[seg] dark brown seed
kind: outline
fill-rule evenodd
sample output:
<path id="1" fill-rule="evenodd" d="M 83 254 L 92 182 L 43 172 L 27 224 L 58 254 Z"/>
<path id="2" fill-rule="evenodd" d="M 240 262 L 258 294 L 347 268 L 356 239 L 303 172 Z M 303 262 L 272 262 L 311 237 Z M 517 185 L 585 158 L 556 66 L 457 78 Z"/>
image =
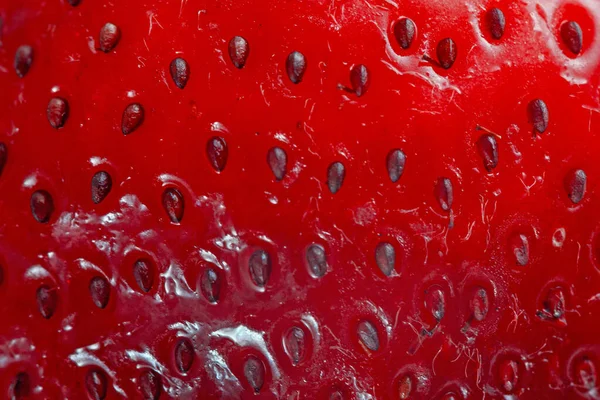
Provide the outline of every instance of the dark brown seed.
<path id="1" fill-rule="evenodd" d="M 470 305 L 472 316 L 475 320 L 481 322 L 486 316 L 488 312 L 489 308 L 489 302 L 487 292 L 484 288 L 478 288 L 475 292 L 470 302 Z"/>
<path id="2" fill-rule="evenodd" d="M 497 142 L 494 136 L 489 134 L 485 134 L 480 137 L 477 142 L 477 148 L 480 155 L 483 161 L 484 168 L 490 173 L 498 164 L 498 149 Z"/>
<path id="3" fill-rule="evenodd" d="M 327 273 L 328 267 L 326 257 L 325 250 L 322 245 L 316 244 L 312 244 L 307 248 L 306 253 L 306 258 L 311 274 L 315 277 L 319 278 L 323 276 Z"/>
<path id="4" fill-rule="evenodd" d="M 153 370 L 146 370 L 140 374 L 139 381 L 139 389 L 141 393 L 144 400 L 159 400 L 162 390 L 162 380 L 159 374 Z"/>
<path id="5" fill-rule="evenodd" d="M 286 68 L 287 74 L 292 83 L 297 84 L 301 82 L 306 68 L 306 61 L 304 55 L 297 51 L 293 51 L 295 52 L 290 53 L 287 59 L 286 64 Z"/>
<path id="6" fill-rule="evenodd" d="M 204 272 L 201 278 L 201 290 L 206 299 L 211 303 L 216 303 L 219 299 L 220 292 L 221 286 L 221 281 L 218 274 L 215 270 L 211 268 L 207 268 Z"/>
<path id="7" fill-rule="evenodd" d="M 458 400 L 461 398 L 456 393 L 452 392 L 446 392 L 442 398 L 440 399 L 443 400 Z"/>
<path id="8" fill-rule="evenodd" d="M 358 337 L 361 343 L 369 350 L 374 352 L 379 350 L 380 344 L 377 330 L 375 326 L 371 322 L 363 320 L 358 323 L 357 330 Z"/>
<path id="9" fill-rule="evenodd" d="M 54 210 L 54 205 L 53 200 L 51 196 L 47 191 L 43 190 L 38 190 L 33 193 L 30 200 L 30 206 L 32 214 L 36 221 L 40 223 L 47 223 L 50 219 Z"/>
<path id="10" fill-rule="evenodd" d="M 406 155 L 401 150 L 397 149 L 392 149 L 388 154 L 386 160 L 386 164 L 388 173 L 390 180 L 394 183 L 398 181 L 402 175 L 404 170 L 406 159 Z"/>
<path id="11" fill-rule="evenodd" d="M 593 361 L 586 356 L 585 356 L 575 365 L 574 378 L 574 383 L 576 386 L 584 389 L 588 392 L 597 390 L 597 375 L 596 368 Z"/>
<path id="12" fill-rule="evenodd" d="M 182 220 L 184 212 L 184 199 L 182 194 L 176 188 L 168 188 L 163 192 L 162 201 L 163 206 L 171 222 L 178 223 Z"/>
<path id="13" fill-rule="evenodd" d="M 346 400 L 346 396 L 341 392 L 337 390 L 335 390 L 331 392 L 329 396 L 329 400 Z"/>
<path id="14" fill-rule="evenodd" d="M 99 40 L 100 50 L 107 53 L 113 50 L 119 42 L 121 35 L 120 29 L 115 25 L 111 23 L 107 23 L 100 29 Z"/>
<path id="15" fill-rule="evenodd" d="M 394 26 L 394 35 L 399 45 L 404 49 L 408 49 L 411 45 L 413 41 L 416 31 L 416 27 L 413 21 L 409 18 L 401 18 Z"/>
<path id="16" fill-rule="evenodd" d="M 175 363 L 177 368 L 181 373 L 185 374 L 190 370 L 195 358 L 195 354 L 193 346 L 189 339 L 183 338 L 180 339 L 175 348 Z"/>
<path id="17" fill-rule="evenodd" d="M 519 378 L 519 368 L 517 363 L 513 360 L 503 360 L 499 366 L 498 373 L 501 387 L 505 393 L 510 393 L 514 392 L 517 386 Z"/>
<path id="18" fill-rule="evenodd" d="M 356 95 L 359 97 L 365 94 L 370 84 L 368 68 L 361 64 L 353 67 L 351 71 L 350 79 L 352 88 Z"/>
<path id="19" fill-rule="evenodd" d="M 50 124 L 54 129 L 58 129 L 64 126 L 69 114 L 69 109 L 68 102 L 64 99 L 59 97 L 55 97 L 50 100 L 47 107 L 47 118 Z"/>
<path id="20" fill-rule="evenodd" d="M 170 64 L 170 73 L 173 80 L 176 86 L 183 90 L 187 83 L 189 78 L 190 70 L 189 65 L 185 59 L 177 57 Z"/>
<path id="21" fill-rule="evenodd" d="M 0 142 L 0 175 L 1 175 L 6 164 L 8 153 L 6 144 L 2 142 Z"/>
<path id="22" fill-rule="evenodd" d="M 217 172 L 221 172 L 225 168 L 228 157 L 228 147 L 226 143 L 224 138 L 220 137 L 213 137 L 208 140 L 206 148 L 207 157 L 211 165 Z"/>
<path id="23" fill-rule="evenodd" d="M 281 181 L 285 176 L 287 169 L 287 155 L 285 151 L 279 147 L 272 147 L 268 152 L 267 157 L 267 161 L 277 181 Z"/>
<path id="24" fill-rule="evenodd" d="M 440 288 L 434 287 L 429 289 L 425 292 L 426 296 L 425 302 L 427 308 L 436 321 L 440 321 L 444 317 L 445 313 L 445 299 L 444 292 Z"/>
<path id="25" fill-rule="evenodd" d="M 399 398 L 402 400 L 407 400 L 409 399 L 412 392 L 412 380 L 410 376 L 408 375 L 404 375 L 404 376 L 400 378 L 399 383 L 398 394 L 399 392 Z"/>
<path id="26" fill-rule="evenodd" d="M 563 291 L 559 288 L 553 288 L 549 290 L 549 291 L 544 302 L 544 308 L 548 315 L 555 319 L 559 319 L 562 318 L 565 312 L 565 300 Z"/>
<path id="27" fill-rule="evenodd" d="M 440 206 L 443 211 L 448 211 L 451 209 L 453 201 L 453 188 L 452 183 L 449 178 L 442 177 L 437 180 L 435 187 L 434 194 Z"/>
<path id="28" fill-rule="evenodd" d="M 91 195 L 92 201 L 96 204 L 98 204 L 104 200 L 107 196 L 111 190 L 112 186 L 112 180 L 110 175 L 105 171 L 98 171 L 93 175 L 91 183 Z"/>
<path id="29" fill-rule="evenodd" d="M 110 285 L 108 281 L 104 277 L 96 276 L 90 280 L 89 289 L 91 297 L 93 302 L 98 308 L 103 309 L 108 305 L 110 294 Z"/>
<path id="30" fill-rule="evenodd" d="M 138 260 L 134 263 L 133 270 L 134 278 L 140 289 L 146 293 L 150 291 L 152 287 L 154 280 L 154 263 L 148 259 L 143 258 Z"/>
<path id="31" fill-rule="evenodd" d="M 340 162 L 334 162 L 328 167 L 327 176 L 327 184 L 329 189 L 332 194 L 336 194 L 340 189 L 343 183 L 345 176 L 345 169 L 344 165 Z"/>
<path id="32" fill-rule="evenodd" d="M 562 24 L 560 30 L 561 37 L 566 47 L 574 54 L 578 54 L 581 52 L 583 39 L 582 36 L 582 31 L 580 26 L 577 22 L 573 21 L 567 21 Z"/>
<path id="33" fill-rule="evenodd" d="M 271 273 L 271 260 L 269 254 L 263 250 L 256 250 L 251 256 L 249 260 L 249 268 L 252 280 L 253 280 L 254 284 L 260 287 L 264 287 L 267 283 Z"/>
<path id="34" fill-rule="evenodd" d="M 454 63 L 456 59 L 457 53 L 456 45 L 454 41 L 450 38 L 445 38 L 440 41 L 437 46 L 436 52 L 439 62 L 440 66 L 445 69 L 451 68 Z"/>
<path id="35" fill-rule="evenodd" d="M 379 268 L 385 276 L 390 276 L 394 270 L 395 264 L 395 249 L 390 243 L 386 242 L 381 242 L 376 246 L 375 253 L 375 259 L 377 264 Z"/>
<path id="36" fill-rule="evenodd" d="M 250 386 L 253 388 L 256 393 L 259 393 L 264 384 L 265 374 L 265 369 L 263 364 L 260 360 L 253 356 L 251 356 L 244 362 L 244 374 Z"/>
<path id="37" fill-rule="evenodd" d="M 517 266 L 524 266 L 528 264 L 529 260 L 529 244 L 527 236 L 523 235 L 524 234 L 520 234 L 513 237 L 511 241 L 512 250 L 515 257 L 515 261 Z"/>
<path id="38" fill-rule="evenodd" d="M 286 334 L 284 337 L 284 346 L 285 350 L 291 361 L 293 365 L 298 365 L 304 359 L 306 352 L 306 344 L 305 333 L 301 328 L 297 327 L 292 327 Z"/>
<path id="39" fill-rule="evenodd" d="M 569 199 L 575 204 L 580 203 L 583 199 L 586 191 L 587 177 L 585 172 L 581 169 L 577 169 L 569 172 L 566 177 L 564 183 L 565 188 L 567 192 Z"/>
<path id="40" fill-rule="evenodd" d="M 123 135 L 127 135 L 135 131 L 143 123 L 144 119 L 144 109 L 142 105 L 138 103 L 132 103 L 127 106 L 123 113 L 121 126 Z"/>
<path id="41" fill-rule="evenodd" d="M 107 379 L 105 373 L 99 369 L 91 369 L 86 373 L 85 383 L 86 389 L 90 398 L 93 400 L 102 400 L 106 399 L 107 391 Z"/>
<path id="42" fill-rule="evenodd" d="M 12 395 L 11 400 L 21 400 L 28 399 L 31 393 L 31 386 L 30 379 L 28 374 L 24 372 L 19 372 L 15 377 L 11 385 L 11 389 Z"/>
<path id="43" fill-rule="evenodd" d="M 243 68 L 245 66 L 247 59 L 249 55 L 249 45 L 247 41 L 243 37 L 239 36 L 234 36 L 230 41 L 228 46 L 228 50 L 230 58 L 235 67 L 239 69 Z"/>
<path id="44" fill-rule="evenodd" d="M 547 107 L 544 101 L 540 99 L 533 99 L 528 105 L 528 112 L 529 122 L 533 124 L 534 130 L 540 133 L 545 132 L 548 126 L 549 118 L 549 112 Z"/>
<path id="45" fill-rule="evenodd" d="M 57 289 L 53 287 L 46 285 L 42 285 L 37 289 L 36 296 L 38 305 L 38 309 L 40 313 L 44 318 L 48 319 L 52 317 L 55 312 L 57 305 L 58 300 Z"/>
<path id="46" fill-rule="evenodd" d="M 79 4 L 81 0 L 67 0 L 67 1 L 70 5 L 75 7 L 75 6 L 79 5 Z"/>
<path id="47" fill-rule="evenodd" d="M 492 37 L 497 40 L 503 36 L 505 28 L 505 17 L 503 13 L 500 9 L 496 8 L 492 8 L 487 12 L 486 17 L 487 26 L 489 30 Z"/>
<path id="48" fill-rule="evenodd" d="M 21 45 L 17 50 L 15 54 L 14 65 L 15 70 L 17 75 L 22 79 L 29 71 L 33 61 L 33 48 L 28 45 Z"/>

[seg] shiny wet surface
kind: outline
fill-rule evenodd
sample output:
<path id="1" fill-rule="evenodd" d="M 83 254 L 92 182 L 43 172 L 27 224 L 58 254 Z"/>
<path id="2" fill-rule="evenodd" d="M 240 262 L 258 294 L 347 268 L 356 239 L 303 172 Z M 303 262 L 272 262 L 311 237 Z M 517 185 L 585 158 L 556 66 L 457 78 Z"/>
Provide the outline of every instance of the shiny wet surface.
<path id="1" fill-rule="evenodd" d="M 475 2 L 427 1 L 402 8 L 392 1 L 279 2 L 147 2 L 135 0 L 116 4 L 82 0 L 77 7 L 62 2 L 2 1 L 0 60 L 0 137 L 6 148 L 0 180 L 0 310 L 0 393 L 19 398 L 247 398 L 322 399 L 473 398 L 598 398 L 600 229 L 597 191 L 600 117 L 598 99 L 600 14 L 592 1 L 570 4 L 495 1 L 507 21 L 499 40 L 486 28 L 485 8 Z M 561 25 L 576 19 L 584 35 L 578 55 L 561 41 Z M 406 50 L 394 38 L 394 22 L 408 15 L 417 28 Z M 170 63 L 179 56 L 188 62 L 185 86 L 171 75 Z M 120 37 L 104 47 L 98 35 L 108 21 L 120 29 Z M 111 189 L 100 197 L 92 178 L 102 170 L 111 177 Z M 476 147 L 481 135 L 494 135 L 498 154 Z M 286 152 L 285 175 L 268 154 L 276 146 Z M 47 111 L 52 98 L 66 99 L 69 114 L 57 113 Z M 399 179 L 399 160 L 389 172 L 388 154 L 396 148 L 405 154 Z M 368 67 L 368 82 L 352 78 L 356 65 Z M 242 36 L 247 44 L 230 55 L 230 39 Z M 450 36 L 457 48 L 439 50 L 438 43 Z M 546 105 L 532 112 L 527 107 L 538 98 Z M 378 256 L 380 242 L 392 247 Z"/>

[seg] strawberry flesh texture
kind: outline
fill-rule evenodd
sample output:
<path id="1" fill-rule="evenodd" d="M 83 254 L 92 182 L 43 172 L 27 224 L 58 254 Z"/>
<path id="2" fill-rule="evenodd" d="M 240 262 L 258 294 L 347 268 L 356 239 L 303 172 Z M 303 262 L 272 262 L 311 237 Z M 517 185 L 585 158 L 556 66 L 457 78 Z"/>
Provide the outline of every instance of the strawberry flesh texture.
<path id="1" fill-rule="evenodd" d="M 7 156 L 1 178 L 2 323 L 0 329 L 4 361 L 0 390 L 5 397 L 63 398 L 152 396 L 190 398 L 300 398 L 431 398 L 458 397 L 581 398 L 597 396 L 599 249 L 596 201 L 598 102 L 599 67 L 598 10 L 573 3 L 496 1 L 481 7 L 477 2 L 421 1 L 398 10 L 387 1 L 362 2 L 210 2 L 199 8 L 191 2 L 123 2 L 107 7 L 100 2 L 13 2 L 2 0 L 0 128 Z M 475 144 L 482 134 L 479 125 L 497 134 L 498 165 L 488 172 Z M 567 173 L 581 168 L 588 180 L 584 198 L 575 207 L 564 184 Z M 576 55 L 560 40 L 563 21 L 576 21 L 582 29 L 582 49 Z M 110 174 L 114 186 L 98 205 L 90 195 L 90 180 L 100 169 Z M 207 141 L 216 136 L 227 142 L 227 164 L 215 170 L 206 156 Z M 255 285 L 248 263 L 255 252 L 269 253 L 269 273 L 265 285 Z M 406 50 L 394 40 L 393 23 L 404 16 L 414 21 L 417 32 Z M 68 117 L 57 131 L 47 122 L 48 101 L 57 97 L 68 101 Z M 149 258 L 156 263 L 150 291 L 140 289 L 133 272 L 137 260 Z M 327 270 L 321 277 L 311 274 L 305 252 L 314 243 L 324 246 Z M 45 190 L 53 199 L 47 224 L 32 217 L 31 196 Z M 394 273 L 386 276 L 377 265 L 375 249 L 383 241 L 395 247 Z M 385 160 L 391 149 L 401 149 L 407 160 L 398 183 L 390 182 Z M 436 45 L 451 37 L 456 58 L 447 70 L 422 58 L 438 56 Z M 506 25 L 501 39 L 494 39 L 486 26 L 485 7 L 502 9 Z M 274 145 L 287 153 L 287 173 L 278 181 L 265 159 Z M 543 133 L 532 126 L 527 105 L 538 98 L 548 107 L 548 121 Z M 118 27 L 121 37 L 108 53 L 99 50 L 98 35 L 108 21 Z M 368 68 L 369 89 L 358 94 L 339 89 L 352 87 L 351 70 L 358 64 Z M 450 179 L 453 191 L 451 214 L 441 209 L 434 188 L 440 178 Z M 189 64 L 189 77 L 182 91 L 170 77 L 170 62 L 180 56 Z M 228 58 L 230 39 L 241 35 L 249 46 L 241 69 Z M 545 310 L 546 296 L 558 286 L 564 296 L 564 314 L 558 320 Z M 33 46 L 32 62 L 21 79 L 14 70 L 15 54 L 21 45 Z M 131 104 L 143 105 L 141 124 L 122 130 L 123 111 Z M 303 54 L 302 78 L 293 84 L 285 63 L 294 50 Z M 344 166 L 343 181 L 334 195 L 328 188 L 328 167 L 336 161 Z M 293 327 L 303 330 L 303 360 L 283 342 Z M 473 315 L 475 287 L 486 289 L 488 309 L 481 321 Z M 163 192 L 175 187 L 187 206 L 165 212 Z M 202 276 L 211 267 L 218 281 L 218 300 L 204 294 Z M 38 288 L 51 287 L 53 314 L 39 313 Z M 526 236 L 528 260 L 515 259 L 514 237 Z M 110 284 L 110 295 L 91 289 L 99 277 Z"/>

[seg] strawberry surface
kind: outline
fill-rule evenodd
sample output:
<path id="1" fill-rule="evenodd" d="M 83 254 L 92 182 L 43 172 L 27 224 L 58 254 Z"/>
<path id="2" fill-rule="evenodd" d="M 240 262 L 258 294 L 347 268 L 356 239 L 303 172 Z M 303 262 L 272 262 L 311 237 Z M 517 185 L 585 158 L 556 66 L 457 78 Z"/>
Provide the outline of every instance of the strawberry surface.
<path id="1" fill-rule="evenodd" d="M 600 9 L 595 1 L 423 0 L 180 1 L 0 0 L 0 278 L 0 391 L 2 398 L 69 399 L 169 398 L 236 399 L 592 399 L 599 398 L 600 334 L 600 199 L 597 192 L 600 116 Z"/>

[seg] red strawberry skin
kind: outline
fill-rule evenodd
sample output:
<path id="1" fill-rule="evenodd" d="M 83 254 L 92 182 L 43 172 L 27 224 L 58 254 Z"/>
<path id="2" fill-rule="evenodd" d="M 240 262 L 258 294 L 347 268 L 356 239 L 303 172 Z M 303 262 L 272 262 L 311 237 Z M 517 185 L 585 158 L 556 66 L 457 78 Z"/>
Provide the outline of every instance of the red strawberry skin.
<path id="1" fill-rule="evenodd" d="M 0 392 L 4 398 L 92 398 L 472 399 L 491 398 L 550 399 L 598 398 L 600 283 L 598 167 L 600 11 L 594 2 L 423 1 L 398 4 L 392 1 L 210 1 L 119 2 L 1 1 L 0 137 L 7 150 L 0 179 L 0 254 L 1 260 Z M 476 143 L 489 130 L 497 142 L 498 165 L 487 170 Z M 404 50 L 394 38 L 394 21 L 409 17 L 417 27 L 411 45 Z M 564 21 L 577 21 L 583 37 L 579 54 L 572 53 L 560 34 Z M 395 184 L 389 178 L 385 159 L 394 148 L 407 155 L 404 171 Z M 305 254 L 312 244 L 323 246 L 327 273 L 312 275 Z M 436 43 L 451 37 L 457 57 L 447 70 L 437 65 Z M 99 170 L 110 174 L 112 186 L 100 203 L 93 200 L 90 182 Z M 66 99 L 69 111 L 61 126 L 50 125 L 46 110 L 52 98 Z M 395 251 L 393 270 L 388 277 L 377 267 L 376 248 L 386 241 Z M 494 6 L 502 11 L 507 24 L 500 39 L 492 38 L 485 13 Z M 279 180 L 269 167 L 268 151 L 277 145 L 287 155 L 286 174 Z M 304 54 L 305 69 L 296 84 L 287 76 L 286 59 L 294 50 Z M 229 58 L 229 41 L 237 35 L 247 40 L 246 59 L 240 69 Z M 33 48 L 32 64 L 22 78 L 15 72 L 15 55 L 22 44 Z M 100 51 L 99 32 L 109 22 L 121 31 L 111 51 Z M 183 57 L 189 68 L 183 89 L 171 78 L 171 61 Z M 327 181 L 330 164 L 341 161 L 345 171 L 334 195 Z M 53 202 L 33 205 L 48 221 L 42 224 L 32 215 L 32 193 L 46 190 Z M 207 156 L 207 145 L 215 136 L 227 143 L 216 163 Z M 542 99 L 548 118 L 528 115 L 530 102 Z M 144 113 L 124 122 L 124 111 L 131 104 L 141 105 Z M 350 76 L 355 65 L 367 66 L 368 82 Z M 585 193 L 572 180 L 576 169 L 586 173 Z M 451 201 L 447 185 L 435 190 L 442 177 L 450 180 Z M 171 187 L 179 192 L 165 201 L 164 192 Z M 141 258 L 149 268 L 134 267 Z"/>

